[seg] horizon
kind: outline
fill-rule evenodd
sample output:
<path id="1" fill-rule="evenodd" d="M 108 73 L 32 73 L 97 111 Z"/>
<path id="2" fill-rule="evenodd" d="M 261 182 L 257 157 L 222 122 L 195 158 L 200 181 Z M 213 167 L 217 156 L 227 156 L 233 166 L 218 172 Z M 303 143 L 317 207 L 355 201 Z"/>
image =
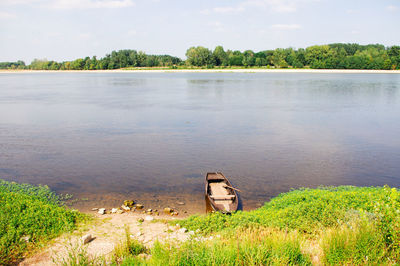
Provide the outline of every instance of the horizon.
<path id="1" fill-rule="evenodd" d="M 0 45 L 0 61 L 13 61 L 22 60 L 29 65 L 34 58 L 58 61 L 69 61 L 94 55 L 100 58 L 113 51 L 130 49 L 158 55 L 165 54 L 185 59 L 186 50 L 193 46 L 202 46 L 212 49 L 221 44 L 225 50 L 249 50 L 258 51 L 292 47 L 296 49 L 316 45 L 335 43 L 382 44 L 386 47 L 400 44 L 400 31 L 396 25 L 400 12 L 400 4 L 398 0 L 372 1 L 354 1 L 350 3 L 343 1 L 330 2 L 326 0 L 265 0 L 205 1 L 193 3 L 178 1 L 153 0 L 144 2 L 131 0 L 0 0 L 0 31 L 3 39 Z"/>

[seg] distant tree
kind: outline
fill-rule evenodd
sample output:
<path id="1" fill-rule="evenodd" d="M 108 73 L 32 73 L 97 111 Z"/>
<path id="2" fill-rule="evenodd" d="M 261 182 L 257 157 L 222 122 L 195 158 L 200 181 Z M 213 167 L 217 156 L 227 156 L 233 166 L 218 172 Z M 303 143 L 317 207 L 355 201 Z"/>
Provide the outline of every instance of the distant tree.
<path id="1" fill-rule="evenodd" d="M 221 46 L 217 46 L 214 50 L 212 54 L 213 58 L 214 56 L 215 64 L 218 66 L 224 66 L 228 65 L 228 56 L 226 52 L 225 52 L 223 47 Z"/>
<path id="2" fill-rule="evenodd" d="M 285 53 L 284 49 L 278 48 L 273 52 L 272 59 L 272 61 L 273 65 L 277 68 L 285 68 L 289 66 L 285 60 Z"/>
<path id="3" fill-rule="evenodd" d="M 204 47 L 200 46 L 196 47 L 192 47 L 187 50 L 186 55 L 188 64 L 194 66 L 204 66 L 216 64 L 215 63 L 213 59 L 212 54 L 210 50 Z"/>

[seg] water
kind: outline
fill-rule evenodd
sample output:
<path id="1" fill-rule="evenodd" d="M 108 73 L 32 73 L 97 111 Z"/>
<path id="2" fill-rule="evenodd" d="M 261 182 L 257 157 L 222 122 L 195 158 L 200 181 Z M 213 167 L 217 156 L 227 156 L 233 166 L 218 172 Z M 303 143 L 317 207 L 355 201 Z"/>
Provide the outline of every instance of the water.
<path id="1" fill-rule="evenodd" d="M 7 180 L 48 185 L 57 192 L 74 194 L 77 201 L 74 205 L 82 210 L 102 206 L 118 206 L 124 199 L 132 198 L 154 208 L 174 205 L 178 201 L 185 201 L 183 208 L 190 213 L 204 211 L 203 181 L 206 171 L 222 171 L 241 192 L 244 209 L 251 209 L 282 192 L 302 186 L 311 187 L 322 185 L 400 185 L 400 74 L 325 74 L 303 73 L 81 73 L 0 73 L 0 177 Z"/>

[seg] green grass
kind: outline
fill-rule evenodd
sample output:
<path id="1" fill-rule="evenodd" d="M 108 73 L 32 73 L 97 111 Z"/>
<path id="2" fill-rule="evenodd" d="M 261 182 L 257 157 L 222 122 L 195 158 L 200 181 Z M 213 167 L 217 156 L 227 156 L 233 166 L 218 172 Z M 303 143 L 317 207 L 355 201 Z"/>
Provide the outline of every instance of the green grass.
<path id="1" fill-rule="evenodd" d="M 194 239 L 180 244 L 172 243 L 162 244 L 158 243 L 150 250 L 151 256 L 149 260 L 141 259 L 136 256 L 127 257 L 121 265 L 224 265 L 310 265 L 311 263 L 309 256 L 303 253 L 300 248 L 301 240 L 299 236 L 295 233 L 286 234 L 282 231 L 265 229 L 255 230 L 242 230 L 238 229 L 234 234 L 227 234 L 218 239 L 199 241 Z"/>
<path id="2" fill-rule="evenodd" d="M 193 216 L 183 221 L 179 221 L 180 225 L 192 230 L 199 229 L 206 233 L 215 232 L 223 230 L 246 226 L 252 226 L 256 225 L 260 226 L 275 227 L 283 229 L 294 229 L 308 233 L 314 233 L 328 227 L 336 226 L 340 221 L 347 221 L 360 211 L 365 211 L 374 215 L 378 215 L 377 208 L 380 205 L 385 206 L 396 196 L 395 202 L 399 202 L 398 198 L 400 194 L 397 190 L 392 191 L 389 187 L 363 187 L 341 186 L 339 187 L 322 187 L 315 189 L 311 189 L 305 188 L 283 193 L 273 199 L 257 210 L 246 212 L 239 211 L 229 216 L 217 213 L 205 216 L 201 215 Z M 396 211 L 400 208 L 394 206 L 389 210 Z"/>
<path id="3" fill-rule="evenodd" d="M 77 220 L 84 219 L 84 215 L 78 212 L 65 208 L 62 204 L 61 198 L 54 193 L 46 186 L 35 186 L 0 180 L 0 265 L 9 264 L 22 259 L 25 253 L 43 245 L 49 240 L 59 235 L 63 232 L 70 231 L 76 228 Z M 29 241 L 24 240 L 25 237 L 29 238 Z"/>

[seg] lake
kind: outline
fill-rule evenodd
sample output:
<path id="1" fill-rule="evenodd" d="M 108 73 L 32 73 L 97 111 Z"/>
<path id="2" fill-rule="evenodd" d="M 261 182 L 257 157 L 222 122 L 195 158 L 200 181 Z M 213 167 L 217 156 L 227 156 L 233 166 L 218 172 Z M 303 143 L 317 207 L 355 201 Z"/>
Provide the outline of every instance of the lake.
<path id="1" fill-rule="evenodd" d="M 0 73 L 0 179 L 37 184 L 46 184 L 57 192 L 73 194 L 76 200 L 75 207 L 85 211 L 93 207 L 117 207 L 126 199 L 133 198 L 151 208 L 175 207 L 177 201 L 184 201 L 186 205 L 178 207 L 190 213 L 204 212 L 204 174 L 209 171 L 222 171 L 241 192 L 244 209 L 253 209 L 274 196 L 298 187 L 316 187 L 322 185 L 353 185 L 364 186 L 381 185 L 400 186 L 400 74 L 246 73 L 119 73 L 57 72 L 53 73 Z"/>

